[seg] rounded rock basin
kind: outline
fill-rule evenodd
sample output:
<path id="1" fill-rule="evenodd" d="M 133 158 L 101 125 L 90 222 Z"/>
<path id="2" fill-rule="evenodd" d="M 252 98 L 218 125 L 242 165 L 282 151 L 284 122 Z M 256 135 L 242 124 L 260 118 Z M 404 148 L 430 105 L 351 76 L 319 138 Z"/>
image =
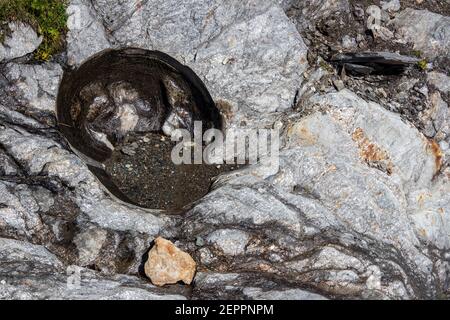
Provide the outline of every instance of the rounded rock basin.
<path id="1" fill-rule="evenodd" d="M 220 173 L 234 169 L 233 165 L 174 165 L 170 157 L 172 149 L 176 142 L 171 142 L 170 135 L 174 129 L 182 128 L 193 132 L 194 121 L 202 121 L 203 130 L 211 128 L 222 129 L 222 118 L 205 86 L 192 70 L 164 53 L 132 48 L 108 50 L 95 55 L 75 70 L 66 71 L 61 82 L 57 99 L 57 118 L 60 131 L 72 148 L 87 164 L 90 169 L 111 194 L 123 201 L 146 208 L 169 210 L 178 210 L 199 199 L 208 192 L 212 179 Z"/>

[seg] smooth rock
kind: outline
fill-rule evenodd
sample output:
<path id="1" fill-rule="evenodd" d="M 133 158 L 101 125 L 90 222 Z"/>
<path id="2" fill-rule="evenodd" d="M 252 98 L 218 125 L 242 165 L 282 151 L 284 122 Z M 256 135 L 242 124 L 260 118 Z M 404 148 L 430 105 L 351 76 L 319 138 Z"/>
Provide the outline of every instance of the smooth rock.
<path id="1" fill-rule="evenodd" d="M 323 296 L 300 288 L 290 287 L 280 279 L 271 278 L 262 273 L 229 273 L 207 272 L 200 272 L 196 277 L 196 284 L 194 288 L 194 294 L 200 298 L 227 299 L 233 298 L 246 300 L 250 299 L 255 300 L 326 300 L 327 298 Z M 216 288 L 222 288 L 218 291 Z"/>
<path id="2" fill-rule="evenodd" d="M 59 259 L 45 248 L 44 247 L 26 242 L 19 241 L 11 239 L 0 238 L 0 263 L 4 264 L 0 271 L 3 274 L 9 272 L 16 275 L 21 269 L 21 265 L 31 264 L 36 262 L 36 264 L 34 272 L 42 271 L 55 272 L 63 269 L 63 265 Z"/>

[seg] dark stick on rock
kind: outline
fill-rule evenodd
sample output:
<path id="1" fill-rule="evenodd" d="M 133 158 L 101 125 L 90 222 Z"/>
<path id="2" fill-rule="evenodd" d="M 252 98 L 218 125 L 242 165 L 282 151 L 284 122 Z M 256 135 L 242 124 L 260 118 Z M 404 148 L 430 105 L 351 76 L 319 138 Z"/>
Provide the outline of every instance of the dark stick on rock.
<path id="1" fill-rule="evenodd" d="M 420 59 L 389 52 L 363 52 L 359 53 L 342 53 L 334 55 L 331 59 L 331 62 L 341 67 L 345 66 L 346 70 L 350 73 L 359 75 L 374 74 L 398 74 L 403 72 L 409 66 L 417 64 L 420 60 Z"/>

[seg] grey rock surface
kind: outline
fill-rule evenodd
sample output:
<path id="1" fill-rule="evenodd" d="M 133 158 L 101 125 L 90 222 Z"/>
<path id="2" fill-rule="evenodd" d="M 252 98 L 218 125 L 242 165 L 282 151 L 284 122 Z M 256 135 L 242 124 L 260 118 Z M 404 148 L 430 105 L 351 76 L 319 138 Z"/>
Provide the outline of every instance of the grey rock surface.
<path id="1" fill-rule="evenodd" d="M 89 170 L 82 160 L 62 146 L 60 142 L 48 137 L 32 134 L 21 128 L 3 126 L 0 131 L 0 145 L 8 156 L 18 166 L 17 173 L 4 178 L 0 183 L 1 204 L 0 209 L 0 236 L 32 241 L 50 246 L 68 263 L 74 263 L 82 266 L 96 264 L 105 272 L 113 273 L 137 270 L 142 258 L 154 236 L 163 233 L 163 228 L 170 224 L 171 218 L 155 216 L 151 211 L 134 207 L 118 202 L 107 193 Z M 108 238 L 102 243 L 98 243 L 99 235 L 101 239 Z"/>
<path id="2" fill-rule="evenodd" d="M 266 175 L 264 168 L 251 168 L 227 178 L 217 184 L 215 189 L 188 213 L 188 219 L 183 225 L 186 236 L 216 237 L 218 228 L 223 225 L 231 226 L 238 220 L 241 229 L 246 230 L 250 237 L 242 256 L 233 258 L 215 245 L 206 246 L 199 250 L 198 259 L 210 269 L 237 273 L 244 266 L 248 272 L 259 272 L 281 277 L 299 285 L 307 284 L 334 295 L 386 298 L 408 298 L 434 296 L 433 290 L 441 280 L 434 272 L 434 253 L 421 246 L 422 240 L 432 247 L 447 248 L 449 238 L 444 236 L 447 222 L 439 223 L 437 229 L 429 229 L 429 207 L 423 209 L 417 202 L 421 193 L 433 193 L 436 187 L 441 195 L 447 187 L 447 179 L 438 183 L 431 182 L 436 171 L 436 158 L 429 150 L 429 143 L 417 130 L 375 103 L 367 103 L 346 89 L 338 93 L 314 96 L 310 102 L 322 107 L 320 111 L 291 123 L 286 130 L 286 144 L 281 153 L 280 171 L 275 175 Z M 431 200 L 429 206 L 448 211 L 449 201 L 441 198 L 438 203 Z M 413 220 L 410 213 L 417 211 Z M 232 239 L 224 236 L 223 241 Z M 444 260 L 445 248 L 441 253 Z"/>
<path id="3" fill-rule="evenodd" d="M 8 261 L 8 269 L 2 268 L 2 272 L 6 272 L 8 271 L 13 274 L 24 264 L 36 262 L 35 272 L 41 271 L 53 271 L 60 270 L 63 266 L 63 265 L 56 256 L 43 247 L 25 242 L 9 239 L 0 238 L 0 260 L 4 262 Z"/>
<path id="4" fill-rule="evenodd" d="M 437 142 L 444 140 L 448 140 L 450 133 L 450 116 L 448 104 L 443 100 L 439 92 L 436 92 L 430 95 L 430 108 L 424 111 L 421 117 L 424 122 L 424 128 L 423 132 L 426 136 L 435 138 Z"/>
<path id="5" fill-rule="evenodd" d="M 215 231 L 208 236 L 207 241 L 211 243 L 221 250 L 227 255 L 233 256 L 245 253 L 245 248 L 249 240 L 247 233 L 239 230 L 224 229 L 220 229 Z"/>
<path id="6" fill-rule="evenodd" d="M 67 49 L 68 63 L 71 65 L 79 65 L 92 55 L 110 47 L 110 44 L 107 38 L 105 28 L 101 22 L 100 17 L 96 16 L 90 1 L 78 0 L 72 0 L 67 8 L 67 14 L 69 17 L 67 25 L 68 29 L 67 40 Z"/>
<path id="7" fill-rule="evenodd" d="M 400 38 L 405 41 L 413 43 L 416 50 L 420 50 L 426 57 L 433 58 L 443 55 L 448 57 L 450 54 L 450 17 L 445 16 L 425 10 L 416 10 L 408 8 L 399 13 L 390 23 L 396 30 Z"/>
<path id="8" fill-rule="evenodd" d="M 450 210 L 450 172 L 445 155 L 449 148 L 448 76 L 437 71 L 428 73 L 419 88 L 427 104 L 420 114 L 424 127 L 416 126 L 400 115 L 341 86 L 336 91 L 331 80 L 339 76 L 325 67 L 315 68 L 306 61 L 308 49 L 299 33 L 284 11 L 296 10 L 297 26 L 310 25 L 314 19 L 324 19 L 337 12 L 350 12 L 349 1 L 228 1 L 136 1 L 72 0 L 68 8 L 67 67 L 75 68 L 92 55 L 108 48 L 131 46 L 166 52 L 194 70 L 204 82 L 224 116 L 226 127 L 282 127 L 279 171 L 273 172 L 262 164 L 253 165 L 221 176 L 214 184 L 212 190 L 181 216 L 129 205 L 110 195 L 88 168 L 84 158 L 72 151 L 55 126 L 55 100 L 63 69 L 57 62 L 35 65 L 6 60 L 0 67 L 0 299 L 311 299 L 344 298 L 420 299 L 441 297 L 449 294 Z M 156 288 L 139 276 L 144 256 L 157 235 L 176 240 L 176 245 L 193 256 L 200 270 L 191 287 L 175 286 Z M 405 38 L 429 56 L 448 54 L 448 17 L 405 8 L 393 21 Z M 409 91 L 421 81 L 404 79 Z M 413 37 L 415 25 L 422 25 L 417 38 Z M 410 107 L 405 101 L 398 109 Z"/>
<path id="9" fill-rule="evenodd" d="M 8 155 L 3 152 L 5 151 L 0 151 L 0 173 L 3 177 L 4 176 L 14 175 L 18 173 L 18 169 L 14 162 Z"/>
<path id="10" fill-rule="evenodd" d="M 259 288 L 248 287 L 250 288 L 244 288 L 243 292 L 245 296 L 255 300 L 328 300 L 322 296 L 299 289 L 276 290 L 264 291 Z"/>
<path id="11" fill-rule="evenodd" d="M 41 65 L 26 65 L 14 63 L 9 63 L 4 66 L 3 74 L 7 83 L 4 88 L 9 94 L 12 97 L 16 100 L 16 104 L 26 108 L 28 113 L 55 113 L 55 101 L 63 71 L 60 65 L 53 63 L 48 63 Z"/>
<path id="12" fill-rule="evenodd" d="M 300 29 L 313 27 L 313 23 L 324 19 L 338 13 L 350 13 L 350 4 L 348 0 L 323 0 L 301 1 L 292 1 L 278 1 L 283 5 L 285 10 L 289 11 L 291 15 L 296 17 L 296 23 L 300 28 Z"/>
<path id="13" fill-rule="evenodd" d="M 0 43 L 0 63 L 4 60 L 9 60 L 21 57 L 34 51 L 38 48 L 42 41 L 42 37 L 39 37 L 32 27 L 26 24 L 19 22 L 9 22 L 8 27 L 9 31 L 4 40 L 3 43 Z"/>
<path id="14" fill-rule="evenodd" d="M 230 126 L 245 122 L 250 126 L 254 119 L 268 118 L 268 122 L 273 118 L 272 113 L 289 109 L 294 103 L 295 96 L 302 82 L 302 74 L 307 65 L 306 57 L 307 49 L 296 29 L 279 6 L 271 1 L 232 1 L 225 4 L 219 0 L 180 2 L 175 0 L 165 1 L 158 0 L 139 2 L 138 6 L 133 2 L 118 6 L 116 2 L 93 0 L 93 8 L 81 0 L 71 2 L 71 11 L 81 12 L 82 21 L 91 21 L 90 27 L 79 32 L 70 24 L 68 53 L 70 65 L 78 65 L 86 57 L 107 47 L 130 46 L 162 51 L 171 55 L 194 70 L 204 82 L 213 97 L 225 112 L 230 104 L 233 108 L 233 118 L 227 119 Z M 173 20 L 173 10 L 176 6 L 181 17 L 193 17 L 188 19 Z M 98 30 L 99 21 L 105 21 L 109 32 Z"/>
<path id="15" fill-rule="evenodd" d="M 114 276 L 108 277 L 91 270 L 85 269 L 75 266 L 64 267 L 62 262 L 53 254 L 43 247 L 24 242 L 8 239 L 0 238 L 0 284 L 0 299 L 32 300 L 36 299 L 57 300 L 66 299 L 75 300 L 79 299 L 86 300 L 158 300 L 162 299 L 171 300 L 182 300 L 186 299 L 182 292 L 165 292 L 135 277 L 125 276 Z"/>
<path id="16" fill-rule="evenodd" d="M 450 77 L 449 77 L 443 73 L 434 71 L 433 72 L 429 72 L 427 75 L 427 82 L 434 86 L 444 94 L 448 94 L 450 91 Z"/>

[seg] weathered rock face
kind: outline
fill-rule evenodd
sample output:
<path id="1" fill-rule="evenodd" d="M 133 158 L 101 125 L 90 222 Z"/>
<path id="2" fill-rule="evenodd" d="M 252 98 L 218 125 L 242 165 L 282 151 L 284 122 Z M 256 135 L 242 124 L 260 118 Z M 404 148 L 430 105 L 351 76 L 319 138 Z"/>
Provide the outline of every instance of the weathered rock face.
<path id="1" fill-rule="evenodd" d="M 196 263 L 189 254 L 180 250 L 171 242 L 158 236 L 155 240 L 154 247 L 148 252 L 148 259 L 145 264 L 145 273 L 156 286 L 163 286 L 167 284 L 173 284 L 182 281 L 186 284 L 190 284 L 194 277 L 196 270 Z"/>
<path id="2" fill-rule="evenodd" d="M 42 37 L 38 37 L 35 31 L 29 25 L 19 22 L 12 22 L 8 24 L 9 33 L 11 33 L 5 37 L 3 43 L 0 43 L 0 63 L 4 60 L 8 60 L 21 57 L 36 50 L 42 42 Z"/>
<path id="3" fill-rule="evenodd" d="M 428 58 L 434 58 L 442 55 L 448 57 L 450 54 L 450 17 L 443 16 L 426 10 L 415 10 L 408 8 L 398 14 L 395 19 L 391 21 L 392 24 L 403 39 L 414 44 L 414 48 L 423 52 Z"/>
<path id="4" fill-rule="evenodd" d="M 296 21 L 297 25 L 302 29 L 304 28 L 313 27 L 312 22 L 321 20 L 339 13 L 350 13 L 350 5 L 348 0 L 323 0 L 301 1 L 296 1 L 292 0 L 288 1 L 284 1 L 280 1 L 283 6 L 284 6 L 285 10 L 289 10 L 289 14 L 296 17 Z"/>
<path id="5" fill-rule="evenodd" d="M 399 0 L 390 0 L 386 1 L 381 1 L 381 7 L 384 11 L 385 10 L 390 13 L 399 11 L 401 7 L 401 4 Z"/>
<path id="6" fill-rule="evenodd" d="M 181 216 L 173 216 L 125 204 L 110 195 L 90 171 L 80 155 L 74 154 L 55 127 L 55 100 L 63 68 L 55 62 L 32 65 L 6 59 L 1 65 L 0 90 L 0 299 L 268 299 L 383 298 L 399 299 L 436 298 L 449 293 L 450 201 L 448 79 L 442 71 L 428 72 L 420 88 L 426 104 L 420 114 L 422 126 L 412 124 L 380 103 L 372 102 L 341 86 L 337 92 L 327 79 L 332 71 L 312 66 L 305 76 L 307 48 L 296 28 L 282 10 L 295 7 L 305 14 L 325 18 L 332 13 L 349 11 L 347 1 L 232 1 L 225 4 L 220 1 L 94 1 L 73 0 L 68 9 L 67 63 L 74 68 L 102 49 L 129 46 L 165 51 L 193 69 L 206 85 L 225 118 L 225 126 L 282 127 L 279 171 L 272 173 L 262 165 L 254 165 L 221 177 L 214 185 L 212 191 Z M 425 18 L 419 38 L 442 54 L 448 54 L 448 33 L 443 30 L 448 18 L 418 11 Z M 156 245 L 150 250 L 146 272 L 157 286 L 182 280 L 191 286 L 172 285 L 159 288 L 140 278 L 144 255 L 156 237 Z M 408 23 L 401 8 L 395 26 Z M 177 240 L 178 249 L 158 236 Z M 166 274 L 160 263 L 175 268 Z M 302 15 L 296 15 L 297 26 L 303 25 Z M 399 109 L 410 108 L 406 101 Z M 196 265 L 199 272 L 192 281 Z M 302 102 L 292 109 L 298 98 Z M 418 13 L 410 11 L 415 20 Z"/>

